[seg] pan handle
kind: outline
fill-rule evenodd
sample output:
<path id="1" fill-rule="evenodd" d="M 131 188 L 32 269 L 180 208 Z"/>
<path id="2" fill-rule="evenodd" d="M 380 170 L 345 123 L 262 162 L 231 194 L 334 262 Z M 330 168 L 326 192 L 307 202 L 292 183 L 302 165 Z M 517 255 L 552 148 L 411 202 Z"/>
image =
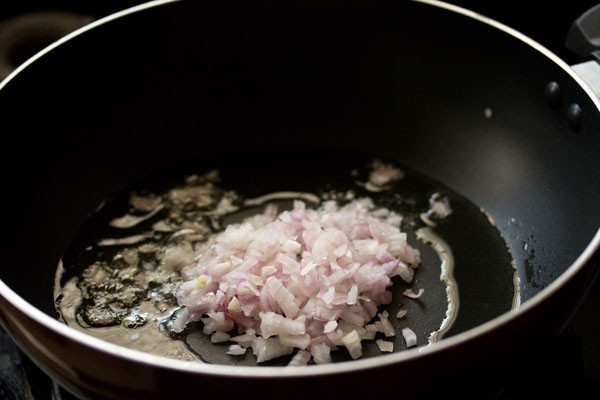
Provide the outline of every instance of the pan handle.
<path id="1" fill-rule="evenodd" d="M 573 70 L 589 85 L 598 97 L 600 97 L 600 3 L 585 12 L 573 22 L 568 33 L 565 45 L 571 51 L 586 61 L 572 66 Z"/>
<path id="2" fill-rule="evenodd" d="M 569 30 L 565 44 L 568 49 L 577 55 L 583 60 L 587 60 L 592 59 L 600 62 L 600 3 L 586 11 L 573 22 Z"/>

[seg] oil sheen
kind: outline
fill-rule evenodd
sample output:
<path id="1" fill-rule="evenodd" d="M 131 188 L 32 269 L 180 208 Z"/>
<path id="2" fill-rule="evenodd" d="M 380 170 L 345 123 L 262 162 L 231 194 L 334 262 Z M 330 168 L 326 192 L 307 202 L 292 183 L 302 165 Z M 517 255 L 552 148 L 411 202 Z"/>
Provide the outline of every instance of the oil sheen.
<path id="1" fill-rule="evenodd" d="M 75 329 L 118 345 L 171 358 L 224 364 L 255 365 L 251 356 L 236 357 L 225 354 L 226 344 L 215 344 L 197 327 L 191 326 L 181 334 L 170 332 L 169 321 L 179 308 L 175 295 L 180 278 L 178 271 L 170 267 L 169 249 L 184 245 L 193 251 L 229 225 L 264 212 L 266 207 L 282 211 L 291 208 L 294 200 L 303 200 L 308 207 L 317 208 L 323 201 L 334 200 L 341 204 L 368 196 L 378 209 L 394 211 L 402 216 L 401 230 L 407 233 L 410 244 L 420 250 L 422 260 L 410 288 L 425 290 L 417 300 L 402 295 L 409 286 L 399 279 L 394 280 L 392 303 L 385 307 L 397 332 L 408 326 L 417 334 L 419 346 L 424 346 L 474 327 L 509 310 L 518 304 L 513 262 L 506 245 L 492 219 L 466 198 L 435 181 L 395 162 L 362 154 L 349 154 L 340 160 L 318 152 L 309 161 L 296 156 L 272 157 L 265 161 L 246 160 L 244 168 L 237 168 L 219 158 L 175 167 L 140 180 L 110 196 L 81 226 L 57 268 L 55 290 L 55 305 L 62 321 Z M 381 353 L 373 341 L 363 343 L 363 357 L 377 356 Z M 395 352 L 405 349 L 401 334 L 393 338 Z M 346 352 L 332 352 L 335 361 L 350 360 Z M 286 360 L 273 360 L 265 365 L 285 365 Z M 397 317 L 399 310 L 405 310 L 405 316 Z"/>

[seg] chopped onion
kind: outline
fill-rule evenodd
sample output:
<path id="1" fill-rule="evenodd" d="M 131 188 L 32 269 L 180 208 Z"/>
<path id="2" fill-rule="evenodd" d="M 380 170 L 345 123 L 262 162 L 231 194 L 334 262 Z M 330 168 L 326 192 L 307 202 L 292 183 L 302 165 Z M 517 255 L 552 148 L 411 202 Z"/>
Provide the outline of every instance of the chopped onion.
<path id="1" fill-rule="evenodd" d="M 347 334 L 342 337 L 342 341 L 346 347 L 350 355 L 354 359 L 359 358 L 362 354 L 362 350 L 361 339 L 357 331 L 354 330 Z"/>
<path id="2" fill-rule="evenodd" d="M 412 289 L 408 289 L 403 292 L 403 295 L 410 298 L 415 299 L 419 298 L 424 293 L 424 289 L 422 288 L 420 288 L 416 294 Z"/>
<path id="3" fill-rule="evenodd" d="M 356 304 L 358 295 L 358 287 L 356 283 L 353 283 L 347 296 L 347 300 L 346 300 L 348 305 L 352 305 Z"/>
<path id="4" fill-rule="evenodd" d="M 215 331 L 211 336 L 211 342 L 214 343 L 221 343 L 229 341 L 230 337 L 231 336 L 227 333 L 223 331 Z"/>
<path id="5" fill-rule="evenodd" d="M 302 245 L 296 241 L 291 239 L 289 239 L 283 244 L 282 249 L 283 251 L 289 253 L 297 254 L 301 251 L 302 247 Z"/>
<path id="6" fill-rule="evenodd" d="M 288 334 L 280 334 L 278 337 L 281 344 L 283 345 L 292 347 L 300 349 L 304 349 L 308 347 L 312 339 L 309 334 L 300 334 L 296 335 Z"/>
<path id="7" fill-rule="evenodd" d="M 324 364 L 331 363 L 332 361 L 330 354 L 331 349 L 328 345 L 324 343 L 319 343 L 321 344 L 316 344 L 311 347 L 311 353 L 314 360 L 316 364 Z"/>
<path id="8" fill-rule="evenodd" d="M 252 349 L 258 363 L 270 360 L 285 355 L 291 354 L 293 351 L 293 347 L 282 345 L 279 340 L 275 338 L 265 338 L 257 336 L 252 344 Z"/>
<path id="9" fill-rule="evenodd" d="M 230 355 L 241 355 L 245 354 L 246 350 L 247 349 L 240 346 L 241 345 L 234 344 L 232 345 L 230 345 L 226 353 Z"/>
<path id="10" fill-rule="evenodd" d="M 384 333 L 385 336 L 388 337 L 394 336 L 396 334 L 395 330 L 390 322 L 388 318 L 389 314 L 385 311 L 379 314 L 378 313 L 379 320 L 376 324 L 380 332 Z"/>
<path id="11" fill-rule="evenodd" d="M 402 334 L 406 343 L 407 347 L 412 347 L 416 345 L 417 343 L 417 338 L 415 333 L 409 328 L 403 328 L 402 330 Z"/>
<path id="12" fill-rule="evenodd" d="M 230 340 L 237 343 L 241 346 L 246 348 L 251 346 L 252 342 L 254 341 L 256 337 L 255 332 L 253 329 L 247 329 L 243 335 L 235 336 L 236 337 L 231 337 Z"/>
<path id="13" fill-rule="evenodd" d="M 377 339 L 379 340 L 376 340 L 376 344 L 377 344 L 381 352 L 393 352 L 394 347 L 394 343 L 392 342 L 381 339 Z"/>
<path id="14" fill-rule="evenodd" d="M 330 321 L 328 321 L 325 325 L 323 329 L 323 333 L 329 333 L 335 331 L 338 325 L 338 322 L 334 320 Z"/>
<path id="15" fill-rule="evenodd" d="M 362 356 L 362 340 L 373 340 L 378 331 L 389 337 L 396 334 L 386 311 L 377 314 L 379 305 L 392 303 L 392 296 L 389 288 L 397 275 L 409 284 L 420 261 L 420 253 L 406 242 L 406 234 L 399 230 L 400 217 L 386 209 L 376 209 L 370 199 L 357 199 L 343 206 L 328 200 L 317 210 L 307 208 L 303 202 L 295 200 L 293 209 L 276 215 L 276 206 L 266 206 L 264 214 L 256 215 L 239 224 L 232 224 L 200 247 L 195 255 L 176 251 L 166 258 L 178 269 L 183 262 L 187 263 L 181 270 L 185 281 L 180 284 L 177 297 L 179 304 L 184 307 L 172 324 L 181 331 L 187 322 L 202 320 L 205 332 L 215 341 L 225 340 L 236 324 L 241 335 L 228 338 L 233 344 L 227 354 L 239 354 L 251 347 L 258 363 L 298 351 L 290 365 L 305 365 L 307 354 L 316 364 L 331 363 L 330 352 L 338 346 L 345 346 L 353 359 Z"/>
<path id="16" fill-rule="evenodd" d="M 307 365 L 311 358 L 311 353 L 305 350 L 299 350 L 292 358 L 288 364 L 288 366 L 303 366 Z"/>
<path id="17" fill-rule="evenodd" d="M 261 333 L 263 337 L 268 338 L 272 336 L 284 334 L 293 335 L 300 335 L 306 333 L 305 316 L 301 316 L 295 320 L 290 319 L 273 312 L 270 311 L 266 312 L 261 312 L 259 316 L 261 320 L 260 327 Z"/>

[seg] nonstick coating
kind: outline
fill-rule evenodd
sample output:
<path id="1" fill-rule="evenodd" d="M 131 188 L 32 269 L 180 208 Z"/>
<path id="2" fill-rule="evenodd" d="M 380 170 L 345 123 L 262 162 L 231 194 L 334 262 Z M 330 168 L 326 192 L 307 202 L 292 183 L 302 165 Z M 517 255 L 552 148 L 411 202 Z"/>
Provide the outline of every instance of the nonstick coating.
<path id="1" fill-rule="evenodd" d="M 600 133 L 599 107 L 560 61 L 495 27 L 445 9 L 410 1 L 384 13 L 372 8 L 345 11 L 324 8 L 317 13 L 302 7 L 279 8 L 277 18 L 259 10 L 209 5 L 203 2 L 181 1 L 147 9 L 95 27 L 55 48 L 12 77 L 0 92 L 2 123 L 1 148 L 17 157 L 1 157 L 4 220 L 2 281 L 32 305 L 54 317 L 52 293 L 56 264 L 86 217 L 110 194 L 166 165 L 225 153 L 223 163 L 235 163 L 228 150 L 253 152 L 258 148 L 280 154 L 287 149 L 329 148 L 335 157 L 342 157 L 345 148 L 381 155 L 424 174 L 472 201 L 494 219 L 515 260 L 525 304 L 563 274 L 589 246 L 600 225 Z M 532 336 L 533 322 L 548 332 L 539 332 L 540 344 L 564 324 L 585 291 L 595 267 L 591 262 L 572 282 L 544 299 L 562 301 L 554 315 L 541 315 L 542 307 L 533 307 L 515 317 L 513 326 L 494 337 L 496 350 L 507 350 L 509 341 Z M 550 105 L 544 93 L 549 81 L 560 85 L 559 101 Z M 569 120 L 566 110 L 575 102 L 584 110 L 581 125 Z M 96 389 L 64 378 L 60 381 L 81 394 Z M 485 354 L 493 349 L 480 343 L 463 354 Z M 474 288 L 482 283 L 467 278 L 458 284 Z M 297 165 L 310 173 L 311 152 L 306 152 L 306 164 Z M 168 378 L 185 380 L 187 375 L 170 373 Z M 416 369 L 432 364 L 428 362 L 414 362 Z M 479 302 L 475 288 L 473 297 L 462 302 Z M 92 381 L 103 374 L 97 371 L 87 377 Z M 53 362 L 37 354 L 41 364 Z M 27 348 L 28 339 L 19 340 Z"/>

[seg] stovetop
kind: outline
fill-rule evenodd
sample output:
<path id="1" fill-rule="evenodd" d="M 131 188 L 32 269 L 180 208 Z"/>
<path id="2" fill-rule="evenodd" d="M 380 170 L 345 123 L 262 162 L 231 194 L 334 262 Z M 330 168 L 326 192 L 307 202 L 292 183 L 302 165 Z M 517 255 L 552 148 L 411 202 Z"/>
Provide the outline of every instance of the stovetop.
<path id="1" fill-rule="evenodd" d="M 542 399 L 562 398 L 595 399 L 600 398 L 600 321 L 598 314 L 600 308 L 600 279 L 598 279 L 566 330 L 553 341 L 543 353 L 527 362 L 523 369 L 507 380 L 506 385 L 492 397 L 497 400 Z M 576 17 L 594 5 L 597 1 L 571 1 L 567 3 L 557 3 L 553 6 L 523 8 L 522 3 L 512 0 L 450 0 L 449 2 L 468 8 L 496 19 L 526 34 L 544 45 L 570 64 L 578 62 L 577 58 L 565 48 L 564 43 L 569 26 Z M 5 331 L 0 326 L 0 400 L 71 400 L 75 398 L 58 387 L 19 350 Z M 121 9 L 143 2 L 136 0 L 110 0 L 92 1 L 46 0 L 42 1 L 26 0 L 4 0 L 0 9 L 0 24 L 23 14 L 46 10 L 61 10 L 88 16 L 96 19 Z"/>

